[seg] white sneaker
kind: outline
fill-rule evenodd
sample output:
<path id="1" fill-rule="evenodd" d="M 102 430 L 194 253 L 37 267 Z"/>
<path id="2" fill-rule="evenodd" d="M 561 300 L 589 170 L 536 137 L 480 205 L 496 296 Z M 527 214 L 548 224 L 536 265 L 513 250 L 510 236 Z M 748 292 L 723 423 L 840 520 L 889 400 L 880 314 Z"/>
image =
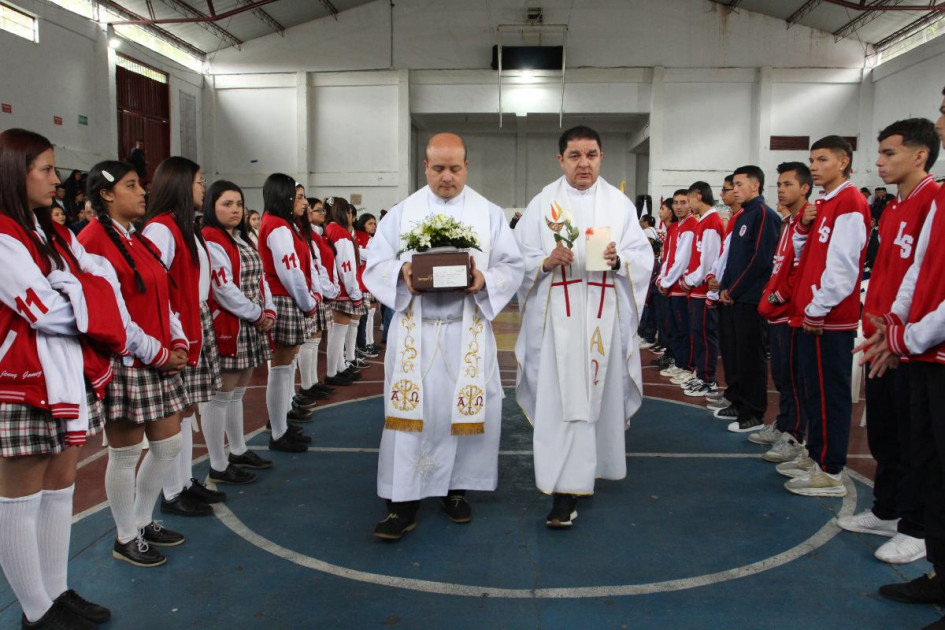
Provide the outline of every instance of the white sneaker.
<path id="1" fill-rule="evenodd" d="M 693 377 L 683 383 L 679 384 L 681 389 L 686 390 L 697 389 L 701 389 L 704 385 L 703 381 L 697 377 Z"/>
<path id="2" fill-rule="evenodd" d="M 660 376 L 667 377 L 675 377 L 682 369 L 678 368 L 673 364 L 672 364 L 660 371 Z"/>
<path id="3" fill-rule="evenodd" d="M 748 436 L 748 440 L 753 443 L 763 445 L 770 445 L 775 443 L 782 437 L 782 432 L 777 429 L 776 423 L 766 424 L 763 429 Z M 784 462 L 789 460 L 780 460 Z"/>
<path id="4" fill-rule="evenodd" d="M 800 456 L 808 455 L 804 446 L 797 442 L 795 438 L 788 433 L 782 433 L 781 438 L 773 444 L 771 448 L 761 456 L 766 461 L 774 463 L 779 463 L 790 462 Z"/>
<path id="5" fill-rule="evenodd" d="M 925 540 L 912 537 L 898 532 L 893 538 L 885 543 L 877 549 L 874 555 L 878 559 L 884 562 L 894 564 L 907 564 L 926 557 L 926 549 Z"/>
<path id="6" fill-rule="evenodd" d="M 896 536 L 899 519 L 892 519 L 886 520 L 876 517 L 872 510 L 868 509 L 860 513 L 840 518 L 837 519 L 837 525 L 841 528 L 847 531 L 891 537 Z"/>
<path id="7" fill-rule="evenodd" d="M 688 371 L 689 370 L 680 369 L 678 373 L 673 377 L 671 378 L 671 382 L 678 385 L 683 385 L 697 376 L 693 373 Z"/>
<path id="8" fill-rule="evenodd" d="M 815 467 L 814 461 L 804 453 L 792 461 L 781 463 L 776 466 L 777 472 L 785 476 L 793 478 L 805 477 L 810 474 L 811 469 Z"/>
<path id="9" fill-rule="evenodd" d="M 827 473 L 814 465 L 808 475 L 803 477 L 797 477 L 788 481 L 784 485 L 789 492 L 803 496 L 826 497 L 843 497 L 847 495 L 847 490 L 843 482 L 842 473 L 832 474 Z"/>

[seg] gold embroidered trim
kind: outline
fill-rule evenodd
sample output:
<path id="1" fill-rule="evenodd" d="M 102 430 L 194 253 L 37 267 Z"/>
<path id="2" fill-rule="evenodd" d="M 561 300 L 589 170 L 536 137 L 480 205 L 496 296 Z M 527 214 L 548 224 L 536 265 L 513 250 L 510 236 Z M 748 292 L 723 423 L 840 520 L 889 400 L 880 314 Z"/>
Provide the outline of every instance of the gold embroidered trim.
<path id="1" fill-rule="evenodd" d="M 418 433 L 423 431 L 423 421 L 421 420 L 400 418 L 387 416 L 385 419 L 385 428 L 389 430 Z"/>
<path id="2" fill-rule="evenodd" d="M 454 423 L 451 427 L 451 434 L 457 436 L 479 435 L 484 434 L 484 423 Z"/>

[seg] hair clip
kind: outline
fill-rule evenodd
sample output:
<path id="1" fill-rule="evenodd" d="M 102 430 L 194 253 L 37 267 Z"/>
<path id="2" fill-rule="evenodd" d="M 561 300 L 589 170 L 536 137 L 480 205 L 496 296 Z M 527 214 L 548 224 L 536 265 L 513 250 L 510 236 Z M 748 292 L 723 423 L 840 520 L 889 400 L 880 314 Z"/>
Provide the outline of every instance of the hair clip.
<path id="1" fill-rule="evenodd" d="M 107 171 L 103 169 L 101 172 L 102 176 L 110 183 L 114 183 L 115 179 L 114 176 Z"/>
<path id="2" fill-rule="evenodd" d="M 333 205 L 334 201 L 333 197 L 328 197 L 325 202 L 326 205 Z"/>

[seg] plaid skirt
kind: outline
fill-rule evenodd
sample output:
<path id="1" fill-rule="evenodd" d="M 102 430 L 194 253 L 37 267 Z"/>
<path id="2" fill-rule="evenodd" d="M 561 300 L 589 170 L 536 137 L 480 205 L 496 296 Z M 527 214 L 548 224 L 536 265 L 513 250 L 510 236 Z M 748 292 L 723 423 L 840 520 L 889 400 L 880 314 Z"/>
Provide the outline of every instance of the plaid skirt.
<path id="1" fill-rule="evenodd" d="M 329 306 L 323 300 L 320 304 L 314 316 L 306 319 L 307 338 L 313 337 L 316 333 L 326 331 L 331 320 L 331 311 Z"/>
<path id="2" fill-rule="evenodd" d="M 184 387 L 190 403 L 194 404 L 209 401 L 222 386 L 220 363 L 210 311 L 205 301 L 200 308 L 200 314 L 203 342 L 197 366 L 187 366 L 183 372 Z"/>
<path id="3" fill-rule="evenodd" d="M 66 448 L 66 422 L 53 418 L 50 411 L 15 403 L 0 403 L 0 457 L 10 457 L 30 455 L 53 455 L 63 452 Z M 104 419 L 101 401 L 96 401 L 93 394 L 89 392 L 86 397 L 89 408 L 89 424 L 88 435 L 92 436 L 100 432 L 104 424 Z"/>
<path id="4" fill-rule="evenodd" d="M 345 299 L 347 300 L 336 300 L 331 303 L 331 308 L 335 311 L 345 314 L 352 317 L 359 317 L 366 314 L 367 312 L 366 302 L 359 307 L 354 305 L 353 301 Z"/>
<path id="5" fill-rule="evenodd" d="M 180 374 L 170 376 L 152 368 L 127 366 L 119 359 L 113 361 L 114 378 L 107 388 L 104 404 L 106 422 L 124 421 L 136 424 L 140 424 L 161 419 L 184 410 L 190 403 Z"/>
<path id="6" fill-rule="evenodd" d="M 270 337 L 275 344 L 282 346 L 299 346 L 309 337 L 307 319 L 291 297 L 281 296 L 273 296 L 273 301 L 276 307 L 277 313 L 275 325 L 270 331 Z"/>
<path id="7" fill-rule="evenodd" d="M 237 338 L 237 355 L 230 357 L 220 355 L 220 367 L 222 371 L 242 371 L 253 368 L 269 360 L 272 355 L 265 334 L 256 329 L 251 323 L 242 321 Z"/>

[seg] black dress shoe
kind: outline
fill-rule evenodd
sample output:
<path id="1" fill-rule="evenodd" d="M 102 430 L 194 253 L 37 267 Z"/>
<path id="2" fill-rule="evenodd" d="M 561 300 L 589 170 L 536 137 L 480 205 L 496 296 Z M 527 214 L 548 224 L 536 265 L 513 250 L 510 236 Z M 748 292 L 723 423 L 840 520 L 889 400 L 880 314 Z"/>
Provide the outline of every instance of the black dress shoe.
<path id="1" fill-rule="evenodd" d="M 166 529 L 159 522 L 152 522 L 144 527 L 142 531 L 142 535 L 145 540 L 152 545 L 157 546 L 171 547 L 178 546 L 184 543 L 185 539 L 184 535 L 174 531 Z"/>
<path id="2" fill-rule="evenodd" d="M 317 400 L 328 398 L 330 396 L 330 392 L 324 390 L 318 387 L 318 384 L 314 384 L 309 388 L 300 390 L 299 394 L 303 394 L 308 397 Z"/>
<path id="3" fill-rule="evenodd" d="M 203 483 L 192 477 L 190 487 L 184 490 L 183 494 L 188 494 L 192 498 L 206 504 L 223 503 L 226 499 L 226 494 L 221 491 L 211 490 Z"/>
<path id="4" fill-rule="evenodd" d="M 456 523 L 467 523 L 471 521 L 471 508 L 464 495 L 457 492 L 452 491 L 445 497 L 441 498 L 444 510 L 449 518 Z"/>
<path id="5" fill-rule="evenodd" d="M 315 399 L 300 392 L 295 395 L 292 400 L 292 404 L 293 408 L 298 408 L 305 411 L 312 411 L 318 405 Z"/>
<path id="6" fill-rule="evenodd" d="M 346 374 L 347 378 L 351 379 L 351 382 L 355 382 L 360 380 L 364 377 L 357 369 L 352 366 L 342 374 Z"/>
<path id="7" fill-rule="evenodd" d="M 326 376 L 325 381 L 328 384 L 334 386 L 350 386 L 353 382 L 344 372 L 340 372 L 333 376 Z"/>
<path id="8" fill-rule="evenodd" d="M 160 509 L 162 513 L 191 517 L 198 517 L 211 516 L 213 512 L 212 508 L 207 504 L 197 500 L 185 493 L 182 493 L 171 502 L 162 496 Z"/>
<path id="9" fill-rule="evenodd" d="M 312 387 L 313 390 L 321 391 L 323 393 L 330 395 L 335 392 L 335 388 L 330 386 L 323 383 L 315 383 Z"/>
<path id="10" fill-rule="evenodd" d="M 571 494 L 555 493 L 553 501 L 553 507 L 546 520 L 546 525 L 551 528 L 558 529 L 562 529 L 570 527 L 578 515 L 576 509 L 577 497 Z"/>
<path id="11" fill-rule="evenodd" d="M 113 557 L 119 560 L 141 567 L 153 567 L 163 565 L 166 561 L 166 557 L 147 543 L 140 534 L 139 536 L 126 543 L 122 544 L 116 538 L 113 548 Z"/>
<path id="12" fill-rule="evenodd" d="M 111 613 L 109 609 L 86 600 L 79 595 L 74 590 L 70 589 L 61 594 L 55 601 L 82 618 L 95 624 L 104 624 L 110 619 Z"/>
<path id="13" fill-rule="evenodd" d="M 307 445 L 308 444 L 312 443 L 312 438 L 304 433 L 303 429 L 296 425 L 289 424 L 287 427 L 287 431 L 285 435 L 287 435 L 293 440 Z"/>
<path id="14" fill-rule="evenodd" d="M 58 630 L 93 630 L 98 627 L 96 623 L 87 620 L 70 609 L 57 599 L 49 610 L 38 620 L 34 622 L 29 622 L 24 614 L 21 618 L 21 627 L 25 629 Z"/>
<path id="15" fill-rule="evenodd" d="M 293 440 L 290 436 L 288 432 L 278 439 L 271 438 L 270 436 L 269 445 L 270 450 L 294 453 L 301 453 L 307 451 L 307 445 L 301 442 Z"/>
<path id="16" fill-rule="evenodd" d="M 401 502 L 388 501 L 388 513 L 384 520 L 377 523 L 373 533 L 374 537 L 386 540 L 398 540 L 406 533 L 416 529 L 416 513 L 419 506 L 419 501 Z"/>
<path id="17" fill-rule="evenodd" d="M 884 585 L 879 588 L 879 594 L 886 599 L 906 603 L 937 604 L 945 604 L 945 578 L 938 575 L 932 576 L 927 574 L 919 577 L 909 582 Z"/>
<path id="18" fill-rule="evenodd" d="M 287 415 L 287 420 L 291 422 L 304 423 L 312 422 L 314 419 L 314 411 L 311 410 L 307 411 L 297 407 L 293 406 Z"/>
<path id="19" fill-rule="evenodd" d="M 211 467 L 209 471 L 209 478 L 216 483 L 228 483 L 236 485 L 243 485 L 252 483 L 257 480 L 257 476 L 238 467 L 230 463 L 223 472 L 217 471 Z"/>
<path id="20" fill-rule="evenodd" d="M 235 455 L 231 453 L 228 458 L 229 463 L 243 468 L 254 469 L 267 469 L 272 467 L 272 461 L 265 459 L 258 455 L 255 451 L 248 450 L 240 455 Z"/>

